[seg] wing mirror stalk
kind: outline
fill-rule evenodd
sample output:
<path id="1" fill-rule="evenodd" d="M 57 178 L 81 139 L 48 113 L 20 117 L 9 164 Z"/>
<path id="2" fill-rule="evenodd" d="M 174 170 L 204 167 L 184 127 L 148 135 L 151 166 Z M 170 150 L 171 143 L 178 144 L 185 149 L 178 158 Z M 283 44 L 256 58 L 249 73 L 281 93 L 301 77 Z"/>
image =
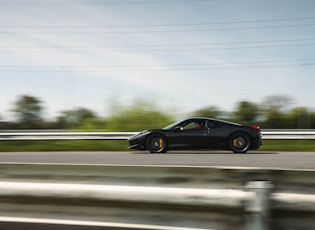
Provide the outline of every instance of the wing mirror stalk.
<path id="1" fill-rule="evenodd" d="M 177 126 L 174 128 L 174 132 L 178 132 L 182 131 L 182 128 L 179 126 Z"/>

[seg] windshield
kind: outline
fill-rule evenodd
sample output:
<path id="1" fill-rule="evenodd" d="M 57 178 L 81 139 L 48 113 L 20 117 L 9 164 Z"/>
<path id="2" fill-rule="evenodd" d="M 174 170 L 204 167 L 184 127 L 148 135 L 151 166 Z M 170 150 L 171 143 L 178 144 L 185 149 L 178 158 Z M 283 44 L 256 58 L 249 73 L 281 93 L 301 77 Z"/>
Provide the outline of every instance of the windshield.
<path id="1" fill-rule="evenodd" d="M 181 120 L 181 121 L 176 122 L 168 126 L 163 128 L 163 130 L 171 130 L 175 128 L 176 126 L 180 126 L 178 125 L 180 124 L 185 120 Z"/>

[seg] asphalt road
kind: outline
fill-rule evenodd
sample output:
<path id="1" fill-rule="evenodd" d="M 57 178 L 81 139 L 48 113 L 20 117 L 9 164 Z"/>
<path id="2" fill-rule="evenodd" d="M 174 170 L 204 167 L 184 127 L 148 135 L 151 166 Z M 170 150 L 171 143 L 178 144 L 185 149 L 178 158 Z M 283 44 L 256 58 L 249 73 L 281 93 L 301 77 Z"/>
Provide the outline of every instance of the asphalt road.
<path id="1" fill-rule="evenodd" d="M 182 152 L 172 151 L 165 154 L 150 154 L 147 152 L 131 152 L 127 151 L 123 152 L 107 152 L 102 152 L 0 152 L 0 162 L 38 163 L 54 163 L 77 164 L 109 164 L 132 165 L 170 165 L 193 166 L 217 166 L 240 167 L 252 167 L 275 168 L 306 169 L 310 169 L 315 170 L 315 152 L 267 152 L 255 151 L 244 154 L 235 154 L 231 152 L 219 151 L 196 151 Z"/>

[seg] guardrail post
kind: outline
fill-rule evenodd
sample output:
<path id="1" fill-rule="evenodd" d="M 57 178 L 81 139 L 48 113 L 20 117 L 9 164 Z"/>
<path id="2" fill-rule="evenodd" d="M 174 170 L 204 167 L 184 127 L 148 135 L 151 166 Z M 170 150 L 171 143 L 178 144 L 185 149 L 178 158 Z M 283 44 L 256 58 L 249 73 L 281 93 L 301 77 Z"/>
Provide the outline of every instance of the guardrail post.
<path id="1" fill-rule="evenodd" d="M 268 230 L 269 228 L 270 216 L 269 217 L 270 207 L 270 192 L 273 186 L 272 185 L 269 181 L 250 181 L 245 187 L 247 191 L 251 191 L 255 194 L 252 200 L 247 203 L 246 206 L 246 210 L 249 214 L 246 219 L 246 221 L 247 229 L 264 230 Z"/>

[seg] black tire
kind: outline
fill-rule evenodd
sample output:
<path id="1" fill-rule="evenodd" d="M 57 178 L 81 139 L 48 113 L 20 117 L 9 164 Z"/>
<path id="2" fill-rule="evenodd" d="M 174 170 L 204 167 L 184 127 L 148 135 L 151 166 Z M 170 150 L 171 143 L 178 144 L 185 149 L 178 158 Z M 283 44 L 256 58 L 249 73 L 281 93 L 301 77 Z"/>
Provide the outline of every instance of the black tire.
<path id="1" fill-rule="evenodd" d="M 250 148 L 251 144 L 251 141 L 248 135 L 244 133 L 239 132 L 234 134 L 229 138 L 229 146 L 230 150 L 231 150 L 235 153 L 246 153 L 246 151 Z"/>
<path id="2" fill-rule="evenodd" d="M 148 150 L 152 153 L 166 153 L 167 149 L 167 145 L 166 138 L 163 136 L 159 134 L 153 134 L 149 136 L 146 141 L 146 146 L 147 150 Z"/>

